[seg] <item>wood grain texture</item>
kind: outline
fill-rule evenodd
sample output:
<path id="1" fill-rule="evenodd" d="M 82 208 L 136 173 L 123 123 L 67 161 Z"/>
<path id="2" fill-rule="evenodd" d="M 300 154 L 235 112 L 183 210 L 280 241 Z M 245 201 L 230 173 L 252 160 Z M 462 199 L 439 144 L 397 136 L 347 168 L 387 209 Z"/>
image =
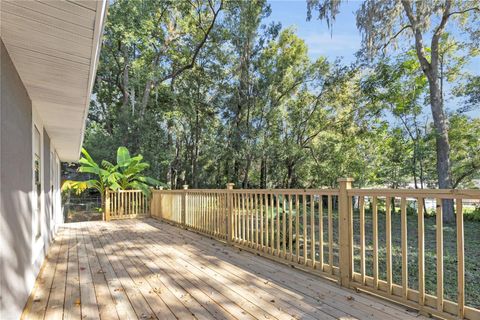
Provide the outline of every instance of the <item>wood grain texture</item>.
<path id="1" fill-rule="evenodd" d="M 25 310 L 23 319 L 47 319 L 45 306 L 64 301 L 55 312 L 59 318 L 114 319 L 332 319 L 340 318 L 375 319 L 417 319 L 421 317 L 398 306 L 364 294 L 341 288 L 316 276 L 293 270 L 289 267 L 252 254 L 201 235 L 152 219 L 73 223 L 61 227 L 60 236 L 51 248 L 53 260 L 47 261 L 48 267 L 39 277 L 31 300 L 39 296 L 37 292 L 47 292 L 53 300 L 46 299 L 42 308 L 30 308 Z M 51 283 L 66 282 L 66 289 L 58 291 Z M 51 280 L 45 283 L 45 277 Z"/>

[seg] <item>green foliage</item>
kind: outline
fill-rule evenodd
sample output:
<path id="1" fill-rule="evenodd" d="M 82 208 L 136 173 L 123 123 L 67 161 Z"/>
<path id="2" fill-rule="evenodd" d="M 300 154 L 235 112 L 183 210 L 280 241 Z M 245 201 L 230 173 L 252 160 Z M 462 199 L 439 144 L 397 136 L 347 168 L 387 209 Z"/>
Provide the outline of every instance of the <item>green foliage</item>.
<path id="1" fill-rule="evenodd" d="M 272 11 L 265 0 L 249 1 L 176 1 L 116 1 L 110 7 L 95 89 L 96 99 L 91 104 L 84 145 L 95 158 L 114 163 L 117 147 L 124 146 L 134 154 L 141 154 L 150 165 L 142 170 L 144 175 L 166 182 L 168 187 L 178 188 L 187 183 L 191 188 L 224 187 L 227 182 L 234 182 L 238 188 L 273 187 L 296 188 L 335 186 L 337 177 L 352 176 L 358 185 L 400 187 L 412 186 L 422 188 L 437 186 L 435 128 L 429 115 L 428 78 L 422 71 L 415 51 L 410 47 L 388 59 L 380 59 L 367 67 L 363 64 L 347 66 L 340 61 L 329 61 L 321 56 L 314 62 L 309 57 L 307 45 L 292 28 L 282 29 L 278 23 L 266 21 Z M 454 114 L 447 114 L 450 118 L 452 178 L 457 187 L 473 187 L 473 179 L 478 178 L 478 151 L 475 142 L 479 135 L 476 120 Z M 466 52 L 473 50 L 445 33 L 441 38 L 440 47 L 445 82 L 476 84 L 463 79 Z M 458 95 L 468 97 L 466 84 L 458 89 Z M 333 2 L 322 9 L 324 13 L 337 7 Z M 118 179 L 118 184 L 127 185 L 127 180 Z M 324 1 L 310 1 L 319 4 Z"/>
<path id="2" fill-rule="evenodd" d="M 95 177 L 88 180 L 76 181 L 68 180 L 63 183 L 61 191 L 72 190 L 79 194 L 90 188 L 97 190 L 101 194 L 102 198 L 107 188 L 114 190 L 122 189 L 120 190 L 135 189 L 140 190 L 147 195 L 149 194 L 149 186 L 156 186 L 162 184 L 155 179 L 143 175 L 142 172 L 149 167 L 149 163 L 143 162 L 143 157 L 139 155 L 131 157 L 127 148 L 123 147 L 119 147 L 117 151 L 117 163 L 115 165 L 104 159 L 99 166 L 84 147 L 82 150 L 82 157 L 79 162 L 78 172 L 85 173 L 90 177 Z"/>
<path id="3" fill-rule="evenodd" d="M 114 189 L 118 187 L 116 183 L 116 179 L 114 175 L 115 171 L 110 168 L 103 166 L 99 166 L 92 158 L 84 147 L 82 150 L 82 157 L 79 161 L 80 167 L 78 168 L 78 172 L 85 173 L 89 176 L 95 178 L 87 180 L 77 181 L 68 180 L 63 183 L 62 187 L 62 191 L 70 190 L 74 190 L 77 194 L 81 194 L 87 189 L 91 188 L 97 190 L 102 196 L 105 192 L 106 188 L 110 186 Z"/>

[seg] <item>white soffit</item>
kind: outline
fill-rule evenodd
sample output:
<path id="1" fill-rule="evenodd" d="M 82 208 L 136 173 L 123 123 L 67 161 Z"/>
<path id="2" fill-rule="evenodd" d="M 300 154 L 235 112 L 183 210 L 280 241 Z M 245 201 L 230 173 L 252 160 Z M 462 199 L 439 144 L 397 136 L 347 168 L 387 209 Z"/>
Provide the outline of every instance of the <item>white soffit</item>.
<path id="1" fill-rule="evenodd" d="M 1 22 L 1 37 L 25 87 L 62 161 L 78 161 L 83 139 L 86 119 L 100 51 L 101 39 L 108 4 L 107 0 L 40 0 L 30 1 L 0 0 Z"/>

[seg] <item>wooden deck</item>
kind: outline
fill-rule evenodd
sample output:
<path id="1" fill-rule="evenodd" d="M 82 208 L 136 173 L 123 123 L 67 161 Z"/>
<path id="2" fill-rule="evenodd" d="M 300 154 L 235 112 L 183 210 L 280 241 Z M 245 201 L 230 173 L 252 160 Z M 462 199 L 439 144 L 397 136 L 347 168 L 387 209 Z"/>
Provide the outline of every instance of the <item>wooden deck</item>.
<path id="1" fill-rule="evenodd" d="M 33 292 L 24 310 L 23 319 L 220 319 L 352 319 L 404 319 L 423 318 L 415 312 L 408 311 L 403 307 L 383 301 L 368 295 L 341 288 L 334 283 L 227 245 L 215 240 L 152 219 L 105 222 L 88 222 L 67 224 L 63 225 L 38 278 Z"/>

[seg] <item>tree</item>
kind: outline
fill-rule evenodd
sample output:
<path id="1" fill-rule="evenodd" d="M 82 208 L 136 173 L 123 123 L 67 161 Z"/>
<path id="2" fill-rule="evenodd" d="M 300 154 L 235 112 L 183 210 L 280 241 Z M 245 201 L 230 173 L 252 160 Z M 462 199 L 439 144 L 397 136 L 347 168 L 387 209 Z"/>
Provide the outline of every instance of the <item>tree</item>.
<path id="1" fill-rule="evenodd" d="M 461 108 L 460 112 L 467 112 L 476 109 L 480 109 L 480 76 L 469 76 L 466 84 L 457 89 L 457 96 L 466 98 L 465 106 Z"/>
<path id="2" fill-rule="evenodd" d="M 413 177 L 415 188 L 424 188 L 427 178 L 425 174 L 426 159 L 425 158 L 425 137 L 429 128 L 428 121 L 422 112 L 423 104 L 427 93 L 428 85 L 425 75 L 419 69 L 419 64 L 412 50 L 403 55 L 399 55 L 394 59 L 385 59 L 378 61 L 371 72 L 361 80 L 362 84 L 362 92 L 368 104 L 374 105 L 377 109 L 384 110 L 399 122 L 405 137 L 405 143 L 412 147 L 411 157 L 411 161 L 406 161 L 404 167 L 409 171 Z"/>
<path id="3" fill-rule="evenodd" d="M 471 182 L 472 178 L 480 178 L 480 145 L 479 141 L 480 133 L 480 119 L 471 119 L 465 115 L 457 114 L 450 117 L 450 126 L 449 135 L 452 142 L 452 173 L 453 185 L 455 188 L 460 186 L 464 188 L 472 187 Z"/>
<path id="4" fill-rule="evenodd" d="M 477 21 L 480 17 L 480 7 L 477 2 L 448 0 L 426 1 L 392 0 L 379 1 L 371 0 L 365 0 L 357 13 L 357 25 L 362 35 L 362 46 L 361 53 L 368 58 L 372 58 L 380 52 L 384 52 L 390 47 L 395 47 L 399 37 L 413 38 L 416 55 L 422 71 L 428 79 L 429 91 L 429 98 L 435 131 L 436 151 L 436 163 L 438 178 L 438 187 L 443 188 L 452 188 L 450 156 L 450 144 L 448 136 L 448 121 L 444 108 L 444 102 L 441 87 L 440 40 L 445 33 L 449 24 L 456 23 L 459 28 L 473 35 L 479 32 L 480 28 Z M 339 13 L 340 0 L 307 0 L 308 6 L 307 15 L 310 19 L 313 10 L 318 11 L 318 18 L 326 20 L 329 25 L 335 20 L 335 16 Z M 444 221 L 450 221 L 454 220 L 453 204 L 450 200 L 444 209 Z"/>

